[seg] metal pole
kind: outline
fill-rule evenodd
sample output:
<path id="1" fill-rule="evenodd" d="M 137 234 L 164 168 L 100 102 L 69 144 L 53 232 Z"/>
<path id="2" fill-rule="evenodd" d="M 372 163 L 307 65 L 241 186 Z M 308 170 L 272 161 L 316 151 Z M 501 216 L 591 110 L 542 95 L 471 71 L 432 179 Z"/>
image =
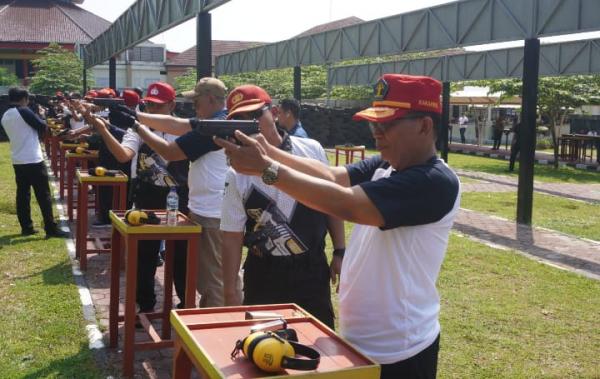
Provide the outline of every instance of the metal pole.
<path id="1" fill-rule="evenodd" d="M 449 149 L 448 144 L 448 131 L 450 115 L 450 82 L 443 82 L 442 101 L 442 118 L 438 137 L 440 140 L 441 156 L 444 161 L 448 163 L 448 153 Z"/>
<path id="2" fill-rule="evenodd" d="M 518 192 L 517 211 L 517 222 L 520 223 L 530 225 L 532 220 L 533 196 L 533 186 L 536 134 L 537 103 L 538 91 L 539 64 L 540 48 L 540 40 L 535 38 L 525 40 L 523 71 L 522 116 L 519 139 L 520 147 Z"/>
<path id="3" fill-rule="evenodd" d="M 83 69 L 83 89 L 82 94 L 85 94 L 87 91 L 87 71 L 85 67 Z"/>
<path id="4" fill-rule="evenodd" d="M 112 56 L 109 60 L 109 87 L 116 91 L 117 90 L 116 83 L 116 58 Z"/>
<path id="5" fill-rule="evenodd" d="M 300 102 L 301 100 L 301 67 L 299 66 L 294 66 L 293 72 L 294 92 L 294 98 Z"/>
<path id="6" fill-rule="evenodd" d="M 197 68 L 197 80 L 204 77 L 208 77 L 212 76 L 212 47 L 211 24 L 211 14 L 207 12 L 201 12 L 196 16 L 197 24 L 197 47 L 196 52 Z"/>

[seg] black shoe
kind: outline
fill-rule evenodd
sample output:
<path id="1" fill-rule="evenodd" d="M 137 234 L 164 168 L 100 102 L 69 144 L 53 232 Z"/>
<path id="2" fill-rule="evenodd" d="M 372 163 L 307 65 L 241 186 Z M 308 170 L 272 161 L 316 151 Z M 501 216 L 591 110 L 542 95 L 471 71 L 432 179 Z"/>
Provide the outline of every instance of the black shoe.
<path id="1" fill-rule="evenodd" d="M 46 239 L 53 238 L 69 238 L 70 236 L 70 234 L 59 229 L 53 229 L 55 230 L 47 231 L 46 232 Z"/>
<path id="2" fill-rule="evenodd" d="M 22 230 L 21 235 L 24 236 L 29 236 L 34 235 L 38 233 L 39 233 L 39 231 L 32 228 L 33 229 Z"/>

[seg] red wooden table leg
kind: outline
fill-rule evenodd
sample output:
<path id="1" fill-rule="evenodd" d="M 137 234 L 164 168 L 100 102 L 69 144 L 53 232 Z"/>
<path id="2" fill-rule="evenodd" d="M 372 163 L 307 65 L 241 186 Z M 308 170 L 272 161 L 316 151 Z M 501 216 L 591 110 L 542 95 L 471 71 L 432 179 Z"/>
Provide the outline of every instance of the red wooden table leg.
<path id="1" fill-rule="evenodd" d="M 79 194 L 81 197 L 78 201 L 78 217 L 77 221 L 80 226 L 80 233 L 78 236 L 78 240 L 81 240 L 79 253 L 80 263 L 80 269 L 84 271 L 87 269 L 87 246 L 88 224 L 88 206 L 87 202 L 88 194 L 88 185 L 85 183 L 80 183 L 79 186 L 80 187 Z"/>
<path id="2" fill-rule="evenodd" d="M 181 343 L 179 338 L 177 336 L 174 342 L 173 365 L 173 370 L 172 375 L 173 379 L 189 379 L 191 376 L 192 363 Z"/>
<path id="3" fill-rule="evenodd" d="M 67 159 L 67 173 L 66 171 L 67 181 L 66 185 L 67 187 L 67 200 L 68 218 L 69 222 L 73 220 L 73 180 L 74 168 L 75 164 L 74 159 Z"/>
<path id="4" fill-rule="evenodd" d="M 64 194 L 65 188 L 64 179 L 65 173 L 64 175 L 65 165 L 65 151 L 59 148 L 59 154 L 60 154 L 58 158 L 58 174 L 60 198 L 61 200 L 64 199 Z"/>
<path id="5" fill-rule="evenodd" d="M 164 274 L 164 296 L 162 316 L 162 332 L 161 339 L 167 340 L 171 338 L 170 315 L 170 311 L 172 308 L 173 286 L 174 267 L 175 247 L 175 240 L 167 240 L 166 243 Z"/>
<path id="6" fill-rule="evenodd" d="M 126 240 L 127 261 L 126 272 L 125 316 L 124 317 L 124 335 L 123 358 L 123 373 L 125 377 L 133 377 L 134 359 L 135 326 L 136 316 L 136 293 L 137 279 L 138 251 L 138 239 L 129 235 Z"/>
<path id="7" fill-rule="evenodd" d="M 109 333 L 110 347 L 113 348 L 117 347 L 118 335 L 118 325 L 119 303 L 120 279 L 121 249 L 121 244 L 122 236 L 114 226 L 112 230 L 111 246 L 110 269 L 110 293 L 109 316 Z"/>

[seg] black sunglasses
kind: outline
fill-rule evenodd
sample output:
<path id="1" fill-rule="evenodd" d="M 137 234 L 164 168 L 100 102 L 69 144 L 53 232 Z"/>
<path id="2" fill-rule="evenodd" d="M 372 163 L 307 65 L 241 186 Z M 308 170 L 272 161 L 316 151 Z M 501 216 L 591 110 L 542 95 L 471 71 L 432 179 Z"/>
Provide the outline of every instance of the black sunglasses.
<path id="1" fill-rule="evenodd" d="M 268 104 L 259 109 L 251 112 L 245 112 L 236 114 L 231 117 L 232 119 L 237 120 L 257 120 L 264 115 L 263 114 L 263 113 L 271 108 Z"/>

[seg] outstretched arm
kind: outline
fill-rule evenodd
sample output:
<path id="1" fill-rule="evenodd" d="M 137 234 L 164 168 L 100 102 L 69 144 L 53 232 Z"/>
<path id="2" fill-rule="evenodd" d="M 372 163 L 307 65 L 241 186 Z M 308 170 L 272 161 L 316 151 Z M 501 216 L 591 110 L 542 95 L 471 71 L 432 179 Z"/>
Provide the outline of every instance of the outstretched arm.
<path id="1" fill-rule="evenodd" d="M 154 133 L 150 131 L 148 127 L 139 124 L 136 131 L 143 141 L 149 145 L 152 149 L 164 158 L 169 161 L 175 161 L 184 160 L 188 158 L 185 154 L 175 142 L 169 142 Z"/>
<path id="2" fill-rule="evenodd" d="M 180 136 L 192 130 L 188 119 L 174 117 L 169 115 L 152 114 L 141 112 L 137 112 L 137 116 L 140 123 L 145 125 L 153 129 L 177 136 Z"/>
<path id="3" fill-rule="evenodd" d="M 305 173 L 284 164 L 280 162 L 278 170 L 278 181 L 273 185 L 307 206 L 327 214 L 335 216 L 341 219 L 366 225 L 384 226 L 384 220 L 382 215 L 360 186 L 345 187 L 335 182 Z M 260 176 L 264 170 L 276 161 L 268 155 L 263 147 L 255 140 L 241 133 L 237 133 L 236 137 L 244 146 L 239 146 L 222 139 L 215 139 L 215 143 L 224 148 L 233 168 L 238 172 L 248 175 Z"/>

